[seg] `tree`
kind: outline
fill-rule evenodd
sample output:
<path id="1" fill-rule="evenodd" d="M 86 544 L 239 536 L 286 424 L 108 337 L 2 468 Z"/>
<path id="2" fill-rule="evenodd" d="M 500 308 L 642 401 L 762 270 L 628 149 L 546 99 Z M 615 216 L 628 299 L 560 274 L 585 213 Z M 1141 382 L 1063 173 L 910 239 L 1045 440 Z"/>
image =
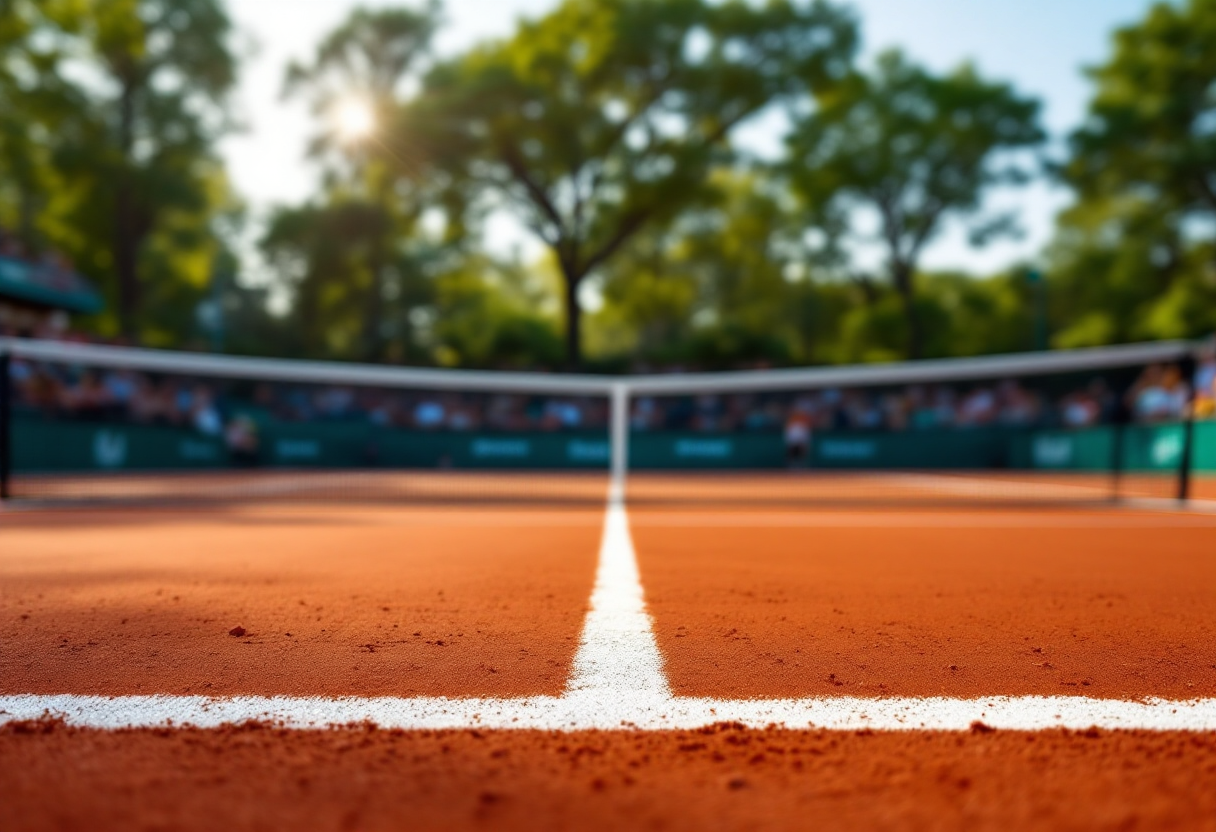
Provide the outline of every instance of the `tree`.
<path id="1" fill-rule="evenodd" d="M 213 149 L 219 138 L 230 126 L 225 103 L 236 79 L 237 61 L 230 42 L 231 24 L 219 0 L 91 0 L 73 25 L 83 39 L 78 57 L 107 81 L 106 90 L 89 90 L 89 106 L 60 149 L 60 165 L 85 183 L 88 195 L 79 201 L 78 224 L 94 232 L 110 225 L 112 267 L 117 283 L 119 325 L 125 335 L 136 336 L 141 322 L 148 241 L 157 231 L 182 232 L 168 227 L 187 214 L 207 214 L 220 168 Z"/>
<path id="2" fill-rule="evenodd" d="M 852 18 L 821 0 L 802 7 L 778 0 L 759 7 L 737 0 L 718 4 L 700 0 L 567 0 L 541 19 L 526 23 L 507 41 L 484 45 L 440 67 L 429 78 L 418 105 L 405 114 L 432 161 L 446 171 L 453 187 L 474 207 L 510 209 L 552 252 L 563 278 L 567 365 L 573 368 L 581 363 L 581 289 L 587 277 L 606 264 L 644 228 L 663 225 L 707 195 L 706 174 L 728 151 L 732 130 L 781 95 L 822 86 L 847 73 L 856 38 Z"/>
<path id="3" fill-rule="evenodd" d="M 1054 346 L 1068 348 L 1157 339 L 1198 337 L 1216 330 L 1216 285 L 1211 264 L 1216 260 L 1216 244 L 1190 237 L 1177 212 L 1164 203 L 1131 193 L 1115 197 L 1084 197 L 1060 216 L 1055 237 L 1047 251 L 1050 309 L 1055 325 Z"/>
<path id="4" fill-rule="evenodd" d="M 917 313 L 915 278 L 920 255 L 950 215 L 973 219 L 972 240 L 978 244 L 1012 227 L 1012 216 L 978 217 L 984 195 L 994 185 L 1022 183 L 1030 174 L 1003 152 L 1033 147 L 1045 138 L 1037 122 L 1038 102 L 1017 94 L 1008 84 L 984 81 L 969 64 L 939 78 L 909 61 L 894 50 L 881 55 L 871 76 L 860 74 L 818 96 L 818 108 L 797 120 L 789 137 L 786 168 L 797 193 L 804 200 L 809 221 L 836 240 L 851 233 L 862 210 L 876 214 L 890 280 L 898 292 L 907 324 L 906 357 L 919 358 L 924 350 L 924 331 Z"/>
<path id="5" fill-rule="evenodd" d="M 720 368 L 754 365 L 759 362 L 782 364 L 814 360 L 817 338 L 825 333 L 816 304 L 818 293 L 805 266 L 805 253 L 795 235 L 780 184 L 761 172 L 743 173 L 721 169 L 707 180 L 716 195 L 706 204 L 685 211 L 668 227 L 643 230 L 630 248 L 605 266 L 599 283 L 604 306 L 591 319 L 593 337 L 611 352 L 629 352 L 642 361 Z"/>
<path id="6" fill-rule="evenodd" d="M 65 87 L 59 72 L 62 59 L 58 44 L 43 37 L 54 30 L 39 5 L 23 0 L 12 0 L 0 17 L 0 226 L 16 231 L 28 247 L 34 245 L 39 234 L 36 228 L 40 205 L 46 200 L 52 174 L 46 140 L 68 104 Z"/>
<path id="7" fill-rule="evenodd" d="M 464 257 L 435 276 L 432 324 L 425 335 L 436 363 L 445 366 L 516 369 L 558 368 L 562 360 L 562 342 L 554 310 L 550 308 L 548 288 L 538 277 L 544 269 L 526 269 L 517 263 L 502 263 L 483 256 Z"/>
<path id="8" fill-rule="evenodd" d="M 311 64 L 288 66 L 285 95 L 306 95 L 322 127 L 311 146 L 310 155 L 326 166 L 327 193 L 325 208 L 334 213 L 330 220 L 348 231 L 337 244 L 347 244 L 346 268 L 330 277 L 359 283 L 363 298 L 362 357 L 371 361 L 385 358 L 385 300 L 387 271 L 396 257 L 392 250 L 396 241 L 410 234 L 424 206 L 417 193 L 417 169 L 406 160 L 407 151 L 397 145 L 393 115 L 405 94 L 404 87 L 426 60 L 438 21 L 437 5 L 432 4 L 419 11 L 405 9 L 357 10 L 322 41 Z M 343 117 L 364 123 L 342 124 Z"/>
<path id="9" fill-rule="evenodd" d="M 1176 224 L 1193 217 L 1206 218 L 1208 229 L 1216 215 L 1216 47 L 1216 5 L 1208 0 L 1190 0 L 1181 6 L 1158 2 L 1141 23 L 1119 30 L 1114 36 L 1115 50 L 1108 63 L 1088 71 L 1097 87 L 1084 125 L 1071 136 L 1073 153 L 1063 173 L 1084 199 L 1134 194 L 1156 206 L 1156 211 L 1173 213 Z"/>
<path id="10" fill-rule="evenodd" d="M 1083 125 L 1071 135 L 1071 154 L 1059 173 L 1077 191 L 1077 203 L 1061 216 L 1058 233 L 1050 251 L 1053 313 L 1062 324 L 1057 340 L 1058 346 L 1081 346 L 1150 338 L 1198 336 L 1216 326 L 1216 286 L 1209 277 L 1216 258 L 1216 66 L 1216 5 L 1209 0 L 1190 0 L 1182 4 L 1157 3 L 1141 21 L 1116 32 L 1112 57 L 1088 72 L 1096 87 Z"/>
<path id="11" fill-rule="evenodd" d="M 450 265 L 425 239 L 401 240 L 386 223 L 391 219 L 379 206 L 356 200 L 318 201 L 275 209 L 258 244 L 276 279 L 275 289 L 287 295 L 290 304 L 286 316 L 291 323 L 293 350 L 302 355 L 331 358 L 366 359 L 366 320 L 368 288 L 372 283 L 369 262 L 380 265 L 379 286 L 387 302 L 381 322 L 397 334 L 386 346 L 381 360 L 401 361 L 419 344 L 413 333 L 414 312 L 425 308 L 433 299 L 432 274 Z M 393 241 L 390 247 L 382 245 L 385 239 Z"/>

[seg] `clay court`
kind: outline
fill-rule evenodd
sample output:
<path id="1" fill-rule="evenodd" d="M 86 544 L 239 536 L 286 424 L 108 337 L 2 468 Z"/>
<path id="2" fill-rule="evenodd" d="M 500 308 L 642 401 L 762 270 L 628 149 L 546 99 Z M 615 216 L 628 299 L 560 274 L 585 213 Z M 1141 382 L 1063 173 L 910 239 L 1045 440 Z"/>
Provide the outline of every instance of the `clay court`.
<path id="1" fill-rule="evenodd" d="M 348 500 L 271 499 L 175 503 L 11 507 L 0 516 L 0 812 L 3 829 L 296 829 L 657 828 L 1213 829 L 1216 807 L 1216 526 L 1211 479 L 1198 477 L 1190 510 L 1152 496 L 1112 504 L 1086 498 L 1083 477 L 1023 478 L 1027 492 L 974 477 L 934 475 L 934 501 L 911 475 L 634 476 L 628 504 L 593 497 L 602 477 L 533 475 L 530 495 L 516 476 L 413 477 L 406 490 L 432 499 L 385 500 L 387 478 Z"/>

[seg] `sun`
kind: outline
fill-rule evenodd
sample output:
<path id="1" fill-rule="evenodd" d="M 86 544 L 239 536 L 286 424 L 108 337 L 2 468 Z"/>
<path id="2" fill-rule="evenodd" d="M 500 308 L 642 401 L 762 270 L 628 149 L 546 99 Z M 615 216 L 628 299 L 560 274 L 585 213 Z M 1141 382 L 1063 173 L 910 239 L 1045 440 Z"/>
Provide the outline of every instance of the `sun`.
<path id="1" fill-rule="evenodd" d="M 368 137 L 374 130 L 376 125 L 374 113 L 368 101 L 358 98 L 349 98 L 341 101 L 335 106 L 333 116 L 336 129 L 339 135 L 344 141 L 353 142 Z"/>

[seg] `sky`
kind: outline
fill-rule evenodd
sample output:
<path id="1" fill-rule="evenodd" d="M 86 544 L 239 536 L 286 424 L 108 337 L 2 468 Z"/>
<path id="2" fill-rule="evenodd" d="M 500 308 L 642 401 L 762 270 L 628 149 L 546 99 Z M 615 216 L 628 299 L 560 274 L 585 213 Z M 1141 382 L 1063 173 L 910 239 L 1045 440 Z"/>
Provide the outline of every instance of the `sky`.
<path id="1" fill-rule="evenodd" d="M 894 46 L 935 70 L 945 70 L 971 59 L 987 77 L 1010 81 L 1024 94 L 1032 94 L 1043 101 L 1043 122 L 1057 142 L 1082 119 L 1091 89 L 1081 71 L 1108 56 L 1111 30 L 1141 18 L 1152 0 L 851 0 L 862 22 L 863 60 Z M 228 0 L 247 58 L 236 101 L 246 129 L 226 139 L 222 148 L 235 189 L 248 202 L 254 219 L 251 236 L 271 205 L 302 200 L 314 192 L 318 174 L 304 159 L 304 147 L 313 126 L 303 104 L 281 101 L 280 90 L 287 61 L 307 59 L 318 41 L 358 5 L 376 7 L 409 3 L 350 0 Z M 1041 182 L 1023 188 L 995 193 L 989 200 L 989 209 L 1016 209 L 1025 233 L 1020 239 L 999 241 L 979 250 L 968 245 L 962 225 L 950 226 L 926 251 L 924 267 L 986 273 L 1035 256 L 1050 237 L 1055 214 L 1069 201 L 1064 190 Z M 482 39 L 509 35 L 517 18 L 537 16 L 552 6 L 554 0 L 445 0 L 446 24 L 436 42 L 440 54 L 452 54 Z M 536 250 L 527 233 L 501 217 L 489 228 L 489 246 L 503 253 L 519 245 L 525 256 Z M 768 117 L 750 126 L 741 139 L 759 153 L 779 146 L 781 122 Z M 877 255 L 873 249 L 859 252 L 863 260 Z"/>

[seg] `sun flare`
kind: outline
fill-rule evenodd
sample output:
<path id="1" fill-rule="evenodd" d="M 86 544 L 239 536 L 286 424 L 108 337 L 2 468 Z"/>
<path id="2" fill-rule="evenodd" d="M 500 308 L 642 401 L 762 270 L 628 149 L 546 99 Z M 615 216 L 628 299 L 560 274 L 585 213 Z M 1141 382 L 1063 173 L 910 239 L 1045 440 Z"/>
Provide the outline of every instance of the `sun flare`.
<path id="1" fill-rule="evenodd" d="M 357 141 L 370 135 L 375 128 L 375 116 L 369 103 L 356 97 L 339 102 L 334 111 L 334 118 L 337 131 L 342 139 L 346 141 Z"/>

